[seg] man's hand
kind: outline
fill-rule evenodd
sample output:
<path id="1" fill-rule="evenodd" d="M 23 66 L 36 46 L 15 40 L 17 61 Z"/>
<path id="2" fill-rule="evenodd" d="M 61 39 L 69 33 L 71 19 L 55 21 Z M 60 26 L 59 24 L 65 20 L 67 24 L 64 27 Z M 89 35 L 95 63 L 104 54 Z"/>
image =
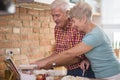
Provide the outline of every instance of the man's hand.
<path id="1" fill-rule="evenodd" d="M 87 70 L 89 68 L 90 62 L 86 59 L 87 60 L 83 60 L 80 65 L 80 68 L 83 70 Z"/>
<path id="2" fill-rule="evenodd" d="M 46 69 L 48 67 L 45 67 L 47 63 L 44 59 L 43 59 L 36 61 L 30 64 L 33 64 L 37 65 L 37 69 Z"/>

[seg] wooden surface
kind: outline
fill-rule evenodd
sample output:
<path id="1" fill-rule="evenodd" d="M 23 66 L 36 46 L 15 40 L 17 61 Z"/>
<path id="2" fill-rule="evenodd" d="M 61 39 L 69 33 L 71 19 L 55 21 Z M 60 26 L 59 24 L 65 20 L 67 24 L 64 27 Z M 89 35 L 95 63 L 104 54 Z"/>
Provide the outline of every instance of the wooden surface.
<path id="1" fill-rule="evenodd" d="M 98 79 L 86 78 L 82 77 L 82 79 L 80 80 L 106 80 L 104 79 Z M 64 77 L 62 76 L 60 77 L 54 77 L 54 80 L 60 80 Z"/>

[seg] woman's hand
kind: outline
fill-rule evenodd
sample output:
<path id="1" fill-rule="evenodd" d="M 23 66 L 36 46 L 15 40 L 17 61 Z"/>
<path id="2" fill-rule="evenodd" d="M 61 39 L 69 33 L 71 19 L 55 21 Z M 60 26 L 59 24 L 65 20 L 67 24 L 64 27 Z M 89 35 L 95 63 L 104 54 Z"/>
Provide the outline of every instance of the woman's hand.
<path id="1" fill-rule="evenodd" d="M 83 70 L 87 70 L 89 68 L 90 62 L 86 59 L 87 60 L 83 60 L 80 65 L 80 68 Z"/>

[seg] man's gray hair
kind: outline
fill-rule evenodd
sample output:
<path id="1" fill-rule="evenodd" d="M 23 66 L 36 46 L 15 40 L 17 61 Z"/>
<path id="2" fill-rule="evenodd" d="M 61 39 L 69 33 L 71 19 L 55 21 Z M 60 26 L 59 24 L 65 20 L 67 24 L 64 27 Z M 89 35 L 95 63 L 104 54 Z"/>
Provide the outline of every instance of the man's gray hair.
<path id="1" fill-rule="evenodd" d="M 51 9 L 54 9 L 59 7 L 60 8 L 64 11 L 70 10 L 70 8 L 69 1 L 67 0 L 54 0 L 51 4 Z"/>

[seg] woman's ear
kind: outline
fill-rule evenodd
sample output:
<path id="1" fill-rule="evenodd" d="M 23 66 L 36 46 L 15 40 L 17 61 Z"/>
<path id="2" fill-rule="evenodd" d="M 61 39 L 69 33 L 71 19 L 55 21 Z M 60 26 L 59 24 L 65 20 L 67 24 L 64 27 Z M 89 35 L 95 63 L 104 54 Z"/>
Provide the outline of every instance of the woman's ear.
<path id="1" fill-rule="evenodd" d="M 85 16 L 84 15 L 81 19 L 81 20 L 85 25 L 87 21 L 87 17 Z"/>
<path id="2" fill-rule="evenodd" d="M 69 18 L 69 12 L 71 11 L 67 10 L 66 12 L 66 16 L 67 14 Z"/>

